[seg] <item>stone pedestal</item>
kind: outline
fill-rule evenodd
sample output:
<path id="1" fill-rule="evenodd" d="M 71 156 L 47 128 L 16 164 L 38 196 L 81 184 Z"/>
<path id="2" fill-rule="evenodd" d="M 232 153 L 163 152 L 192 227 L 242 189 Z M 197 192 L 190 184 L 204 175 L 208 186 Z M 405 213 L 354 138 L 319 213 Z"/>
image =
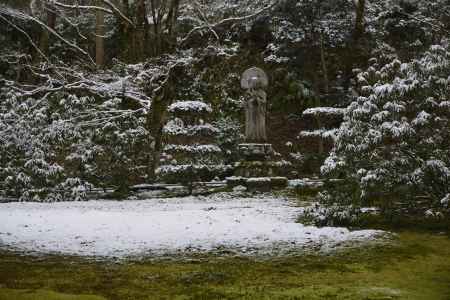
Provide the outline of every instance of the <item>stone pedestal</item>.
<path id="1" fill-rule="evenodd" d="M 247 143 L 243 144 L 239 144 L 238 147 L 238 151 L 241 158 L 241 160 L 250 161 L 267 161 L 271 159 L 273 157 L 274 153 L 273 149 L 272 144 L 262 143 Z"/>
<path id="2" fill-rule="evenodd" d="M 268 192 L 274 189 L 282 189 L 286 187 L 288 183 L 287 177 L 277 177 L 277 163 L 274 158 L 274 152 L 272 144 L 264 143 L 247 143 L 245 144 L 240 144 L 238 148 L 241 160 L 234 165 L 234 177 L 227 178 L 227 185 L 232 188 L 241 185 L 246 187 L 250 191 Z"/>

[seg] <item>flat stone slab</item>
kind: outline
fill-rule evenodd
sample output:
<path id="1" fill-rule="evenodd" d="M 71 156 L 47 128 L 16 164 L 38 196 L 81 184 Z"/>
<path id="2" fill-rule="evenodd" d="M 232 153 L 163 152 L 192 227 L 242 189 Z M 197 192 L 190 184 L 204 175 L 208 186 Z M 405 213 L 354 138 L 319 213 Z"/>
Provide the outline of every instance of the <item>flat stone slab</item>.
<path id="1" fill-rule="evenodd" d="M 288 187 L 288 179 L 284 177 L 252 177 L 248 178 L 244 177 L 239 177 L 233 176 L 235 177 L 230 177 L 226 178 L 227 185 L 229 188 L 233 188 L 237 186 L 244 186 L 250 191 L 254 191 L 269 192 L 274 189 L 280 189 Z"/>

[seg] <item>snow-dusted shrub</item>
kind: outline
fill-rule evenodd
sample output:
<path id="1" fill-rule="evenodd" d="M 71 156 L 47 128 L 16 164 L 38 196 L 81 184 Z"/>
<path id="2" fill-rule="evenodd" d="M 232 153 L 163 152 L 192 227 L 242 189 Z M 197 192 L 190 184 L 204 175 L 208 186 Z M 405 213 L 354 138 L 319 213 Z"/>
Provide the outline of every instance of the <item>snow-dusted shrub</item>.
<path id="1" fill-rule="evenodd" d="M 324 116 L 341 116 L 345 114 L 345 109 L 341 108 L 327 107 L 315 107 L 317 108 L 312 108 L 308 109 L 303 112 L 303 116 L 323 117 Z"/>
<path id="2" fill-rule="evenodd" d="M 347 109 L 343 123 L 337 133 L 334 148 L 321 169 L 323 174 L 329 177 L 340 177 L 345 179 L 348 185 L 355 187 L 322 197 L 329 203 L 352 204 L 360 205 L 365 201 L 376 201 L 383 206 L 391 206 L 391 201 L 408 200 L 411 205 L 419 204 L 419 199 L 427 199 L 433 205 L 439 206 L 450 190 L 450 49 L 447 41 L 443 41 L 441 45 L 432 46 L 421 58 L 405 63 L 395 60 L 384 66 L 377 66 L 376 60 L 372 60 L 373 66 L 358 75 L 361 95 Z"/>
<path id="3" fill-rule="evenodd" d="M 201 136 L 211 136 L 215 134 L 219 133 L 217 128 L 210 124 L 204 124 L 189 126 L 186 127 L 181 119 L 177 118 L 169 121 L 163 129 L 163 133 L 170 136 L 184 136 L 188 137 Z"/>
<path id="4" fill-rule="evenodd" d="M 68 187 L 71 192 L 69 199 L 79 199 L 83 197 L 84 190 L 89 187 L 88 183 L 79 178 L 71 176 L 65 167 L 65 157 L 71 150 L 71 144 L 77 141 L 82 135 L 81 128 L 70 122 L 64 121 L 78 112 L 80 108 L 93 100 L 87 97 L 78 98 L 74 96 L 33 98 L 25 96 L 8 88 L 3 88 L 0 94 L 1 103 L 0 108 L 0 181 L 4 181 L 4 187 L 9 195 L 17 197 L 22 200 L 47 201 L 62 200 L 58 192 L 58 187 Z M 71 184 L 67 181 L 71 177 Z"/>
<path id="5" fill-rule="evenodd" d="M 323 141 L 326 140 L 334 140 L 336 137 L 336 129 L 342 121 L 343 116 L 345 113 L 345 109 L 341 108 L 329 107 L 317 107 L 313 108 L 307 109 L 302 113 L 302 117 L 312 121 L 316 126 L 311 130 L 304 130 L 299 133 L 299 139 L 306 138 L 319 139 Z M 318 151 L 323 153 L 323 148 L 322 151 Z"/>
<path id="6" fill-rule="evenodd" d="M 298 152 L 302 154 L 302 160 L 297 169 L 301 172 L 308 174 L 320 174 L 320 168 L 333 145 L 333 142 L 336 137 L 337 129 L 342 122 L 345 112 L 345 108 L 319 106 L 304 110 L 301 117 L 305 125 L 296 137 Z"/>
<path id="7" fill-rule="evenodd" d="M 142 182 L 147 175 L 149 163 L 151 162 L 152 144 L 152 138 L 146 128 L 146 121 L 145 114 L 139 111 L 124 109 L 123 100 L 118 98 L 106 98 L 93 104 L 94 109 L 81 112 L 82 116 L 76 120 L 75 125 L 80 126 L 80 138 L 71 144 L 71 151 L 66 157 L 66 167 L 97 187 L 107 187 L 118 188 L 124 191 L 131 185 Z"/>
<path id="8" fill-rule="evenodd" d="M 9 88 L 3 88 L 0 93 L 0 183 L 8 195 L 22 200 L 45 201 L 82 200 L 93 186 L 102 187 L 116 187 L 127 183 L 132 179 L 145 175 L 149 154 L 151 150 L 148 131 L 144 129 L 145 117 L 133 114 L 123 114 L 120 108 L 121 99 L 107 99 L 101 103 L 93 97 L 80 96 L 61 91 L 41 96 L 37 95 L 29 96 Z"/>
<path id="9" fill-rule="evenodd" d="M 230 165 L 218 164 L 185 164 L 181 165 L 163 165 L 157 169 L 157 176 L 167 182 L 174 183 L 179 183 L 189 185 L 196 181 L 205 180 L 211 180 L 218 176 L 222 177 L 226 174 L 232 173 L 232 168 Z"/>
<path id="10" fill-rule="evenodd" d="M 229 166 L 225 165 L 223 159 L 223 151 L 217 144 L 217 137 L 220 130 L 213 125 L 207 122 L 212 112 L 211 106 L 205 102 L 197 101 L 178 101 L 168 107 L 168 111 L 171 115 L 171 119 L 166 124 L 163 129 L 167 143 L 163 149 L 161 160 L 161 165 L 156 171 L 159 179 L 169 183 L 182 183 L 190 186 L 193 182 L 198 181 L 212 180 L 216 177 L 222 177 L 231 170 Z"/>
<path id="11" fill-rule="evenodd" d="M 179 101 L 170 105 L 168 109 L 169 112 L 174 114 L 193 113 L 211 113 L 212 109 L 210 105 L 206 103 L 199 101 Z"/>
<path id="12" fill-rule="evenodd" d="M 358 214 L 360 213 L 360 209 L 356 209 L 352 206 L 348 206 L 344 207 L 337 204 L 327 206 L 323 206 L 318 203 L 314 203 L 314 204 L 310 206 L 305 208 L 300 217 L 301 223 L 319 226 L 347 226 L 353 224 L 357 219 Z"/>
<path id="13" fill-rule="evenodd" d="M 230 117 L 222 117 L 213 123 L 216 128 L 218 129 L 217 140 L 218 145 L 223 151 L 226 163 L 231 163 L 237 160 L 238 154 L 237 147 L 239 143 L 243 141 L 242 128 L 242 124 L 237 120 Z"/>

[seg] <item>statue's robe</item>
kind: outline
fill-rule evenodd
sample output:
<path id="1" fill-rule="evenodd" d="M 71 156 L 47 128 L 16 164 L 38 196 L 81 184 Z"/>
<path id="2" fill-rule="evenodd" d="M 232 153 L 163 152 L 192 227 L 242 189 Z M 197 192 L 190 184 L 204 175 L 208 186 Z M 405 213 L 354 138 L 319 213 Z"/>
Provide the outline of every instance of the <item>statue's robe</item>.
<path id="1" fill-rule="evenodd" d="M 263 89 L 250 89 L 247 94 L 247 99 L 245 107 L 246 111 L 246 120 L 245 133 L 247 142 L 259 143 L 263 143 L 267 141 L 266 126 L 266 114 L 267 96 Z"/>

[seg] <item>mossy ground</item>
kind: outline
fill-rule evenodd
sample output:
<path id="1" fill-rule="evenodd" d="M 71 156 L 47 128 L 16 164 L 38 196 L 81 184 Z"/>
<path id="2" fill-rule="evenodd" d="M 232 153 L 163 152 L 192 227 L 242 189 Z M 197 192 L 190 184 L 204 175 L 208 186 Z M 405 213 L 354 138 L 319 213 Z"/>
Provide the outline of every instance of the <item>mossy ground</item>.
<path id="1" fill-rule="evenodd" d="M 116 263 L 110 262 L 94 262 L 72 257 L 25 257 L 3 252 L 0 256 L 0 300 L 57 300 L 148 299 L 403 299 L 446 300 L 450 299 L 450 239 L 448 235 L 404 232 L 398 234 L 398 240 L 389 245 L 381 245 L 342 251 L 328 255 L 301 255 L 294 257 L 263 259 L 228 257 L 203 257 L 199 259 L 183 260 L 162 260 L 156 261 Z"/>

